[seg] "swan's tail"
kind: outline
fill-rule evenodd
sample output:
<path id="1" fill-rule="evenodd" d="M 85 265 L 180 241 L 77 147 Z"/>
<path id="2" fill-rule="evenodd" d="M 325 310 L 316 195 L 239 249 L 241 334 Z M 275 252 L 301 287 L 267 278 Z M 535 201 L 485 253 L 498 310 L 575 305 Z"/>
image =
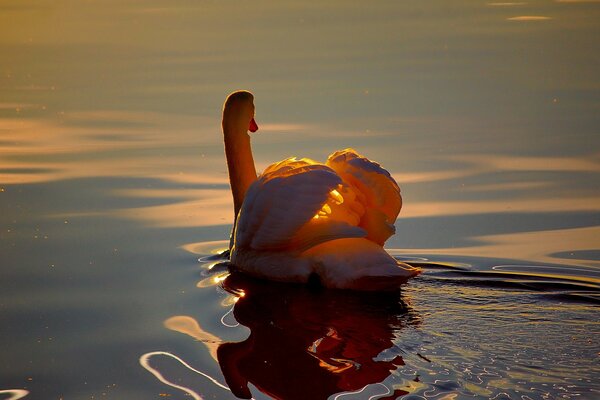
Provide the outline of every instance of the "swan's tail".
<path id="1" fill-rule="evenodd" d="M 396 290 L 409 279 L 419 274 L 421 270 L 399 262 L 392 257 L 380 246 L 364 238 L 346 238 L 329 241 L 316 246 L 306 251 L 303 255 L 311 258 L 314 271 L 319 277 L 322 284 L 327 287 L 368 291 L 389 291 Z"/>

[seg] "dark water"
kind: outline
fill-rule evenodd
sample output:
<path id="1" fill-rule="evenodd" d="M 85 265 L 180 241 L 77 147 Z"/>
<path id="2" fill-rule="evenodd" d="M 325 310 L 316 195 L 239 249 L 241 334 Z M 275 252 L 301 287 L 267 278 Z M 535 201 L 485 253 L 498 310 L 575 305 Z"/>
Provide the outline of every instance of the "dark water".
<path id="1" fill-rule="evenodd" d="M 140 1 L 73 2 L 7 1 L 0 3 L 0 398 L 51 399 L 231 399 L 235 398 L 332 399 L 594 399 L 600 397 L 600 76 L 600 3 L 593 0 L 518 2 L 323 2 L 319 3 Z M 393 294 L 368 295 L 262 282 L 230 274 L 217 252 L 224 247 L 231 228 L 232 209 L 220 131 L 220 108 L 227 93 L 240 87 L 255 92 L 259 130 L 252 140 L 258 169 L 293 154 L 321 160 L 336 149 L 351 146 L 389 169 L 401 186 L 405 204 L 387 249 L 398 259 L 423 267 L 424 273 Z"/>

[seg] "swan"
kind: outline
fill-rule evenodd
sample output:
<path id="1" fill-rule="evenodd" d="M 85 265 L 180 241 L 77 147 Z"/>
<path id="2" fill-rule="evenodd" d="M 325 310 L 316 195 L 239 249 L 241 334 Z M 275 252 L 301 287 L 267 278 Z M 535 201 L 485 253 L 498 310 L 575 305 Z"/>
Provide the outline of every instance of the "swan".
<path id="1" fill-rule="evenodd" d="M 334 152 L 324 164 L 305 158 L 288 158 L 269 166 L 257 178 L 248 131 L 255 132 L 258 128 L 254 118 L 255 110 L 253 94 L 247 91 L 236 91 L 228 96 L 223 107 L 222 125 L 226 157 L 235 212 L 234 225 L 230 246 L 230 264 L 235 269 L 253 276 L 276 281 L 305 283 L 317 280 L 323 286 L 329 288 L 364 290 L 395 290 L 410 278 L 420 273 L 418 269 L 396 260 L 383 249 L 384 242 L 395 233 L 394 223 L 402 205 L 402 200 L 399 187 L 388 171 L 349 148 Z"/>

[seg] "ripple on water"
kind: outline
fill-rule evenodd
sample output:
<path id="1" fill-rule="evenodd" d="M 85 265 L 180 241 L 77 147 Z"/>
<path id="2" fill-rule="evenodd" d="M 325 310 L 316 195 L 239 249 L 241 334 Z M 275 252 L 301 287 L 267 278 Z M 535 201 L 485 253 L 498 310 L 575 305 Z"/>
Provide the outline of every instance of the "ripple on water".
<path id="1" fill-rule="evenodd" d="M 534 265 L 526 263 L 518 264 L 501 263 L 497 260 L 490 260 L 482 258 L 462 258 L 458 261 L 449 256 L 447 261 L 440 260 L 441 256 L 436 256 L 436 260 L 429 260 L 425 257 L 406 257 L 402 255 L 394 255 L 397 259 L 422 268 L 425 272 L 418 278 L 442 281 L 446 284 L 488 287 L 521 289 L 527 294 L 534 292 L 538 293 L 540 297 L 552 298 L 556 300 L 600 303 L 600 269 L 594 267 L 555 265 Z"/>
<path id="2" fill-rule="evenodd" d="M 247 340 L 227 345 L 233 358 L 249 365 L 236 370 L 250 380 L 254 398 L 267 398 L 258 388 L 268 393 L 277 393 L 276 381 L 299 382 L 290 398 L 305 398 L 308 382 L 327 382 L 335 375 L 337 391 L 331 388 L 329 399 L 458 399 L 462 398 L 501 399 L 551 399 L 592 398 L 599 390 L 600 324 L 597 319 L 597 306 L 588 298 L 597 299 L 600 292 L 596 270 L 589 268 L 509 263 L 481 258 L 398 256 L 401 260 L 424 268 L 424 273 L 403 286 L 399 299 L 379 303 L 371 299 L 334 291 L 312 292 L 303 286 L 257 281 L 229 275 L 225 256 L 214 250 L 228 243 L 224 241 L 185 246 L 189 251 L 200 256 L 201 279 L 198 290 L 215 291 L 214 302 L 222 309 L 220 326 L 225 330 L 251 330 Z M 218 360 L 227 382 L 231 384 L 231 365 Z M 364 382 L 358 386 L 337 386 L 346 376 L 351 376 L 351 382 Z M 262 369 L 257 359 L 273 365 L 274 370 Z M 224 296 L 214 288 L 224 287 L 230 294 Z M 389 308 L 390 301 L 399 301 L 400 307 Z M 373 374 L 382 365 L 384 374 Z"/>
<path id="3" fill-rule="evenodd" d="M 11 396 L 4 399 L 7 400 L 17 400 L 21 399 L 25 397 L 29 394 L 29 391 L 21 389 L 6 389 L 4 390 L 0 390 L 0 395 L 6 395 Z"/>

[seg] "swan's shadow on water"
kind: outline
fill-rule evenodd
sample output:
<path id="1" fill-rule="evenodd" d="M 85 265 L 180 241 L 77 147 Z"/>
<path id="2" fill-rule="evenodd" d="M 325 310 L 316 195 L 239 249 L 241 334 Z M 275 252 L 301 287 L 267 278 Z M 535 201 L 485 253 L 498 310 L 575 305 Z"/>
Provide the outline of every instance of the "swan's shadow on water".
<path id="1" fill-rule="evenodd" d="M 221 344 L 217 350 L 218 361 L 227 383 L 234 394 L 240 398 L 252 398 L 248 385 L 252 384 L 262 392 L 274 398 L 289 399 L 326 399 L 335 393 L 357 391 L 368 385 L 382 382 L 404 362 L 394 343 L 401 329 L 408 325 L 418 324 L 420 319 L 402 299 L 399 292 L 373 295 L 339 290 L 321 290 L 301 285 L 282 284 L 255 279 L 234 271 L 222 283 L 223 289 L 240 297 L 233 309 L 233 315 L 238 322 L 250 329 L 250 335 L 242 342 Z M 396 397 L 407 392 L 397 390 Z"/>

